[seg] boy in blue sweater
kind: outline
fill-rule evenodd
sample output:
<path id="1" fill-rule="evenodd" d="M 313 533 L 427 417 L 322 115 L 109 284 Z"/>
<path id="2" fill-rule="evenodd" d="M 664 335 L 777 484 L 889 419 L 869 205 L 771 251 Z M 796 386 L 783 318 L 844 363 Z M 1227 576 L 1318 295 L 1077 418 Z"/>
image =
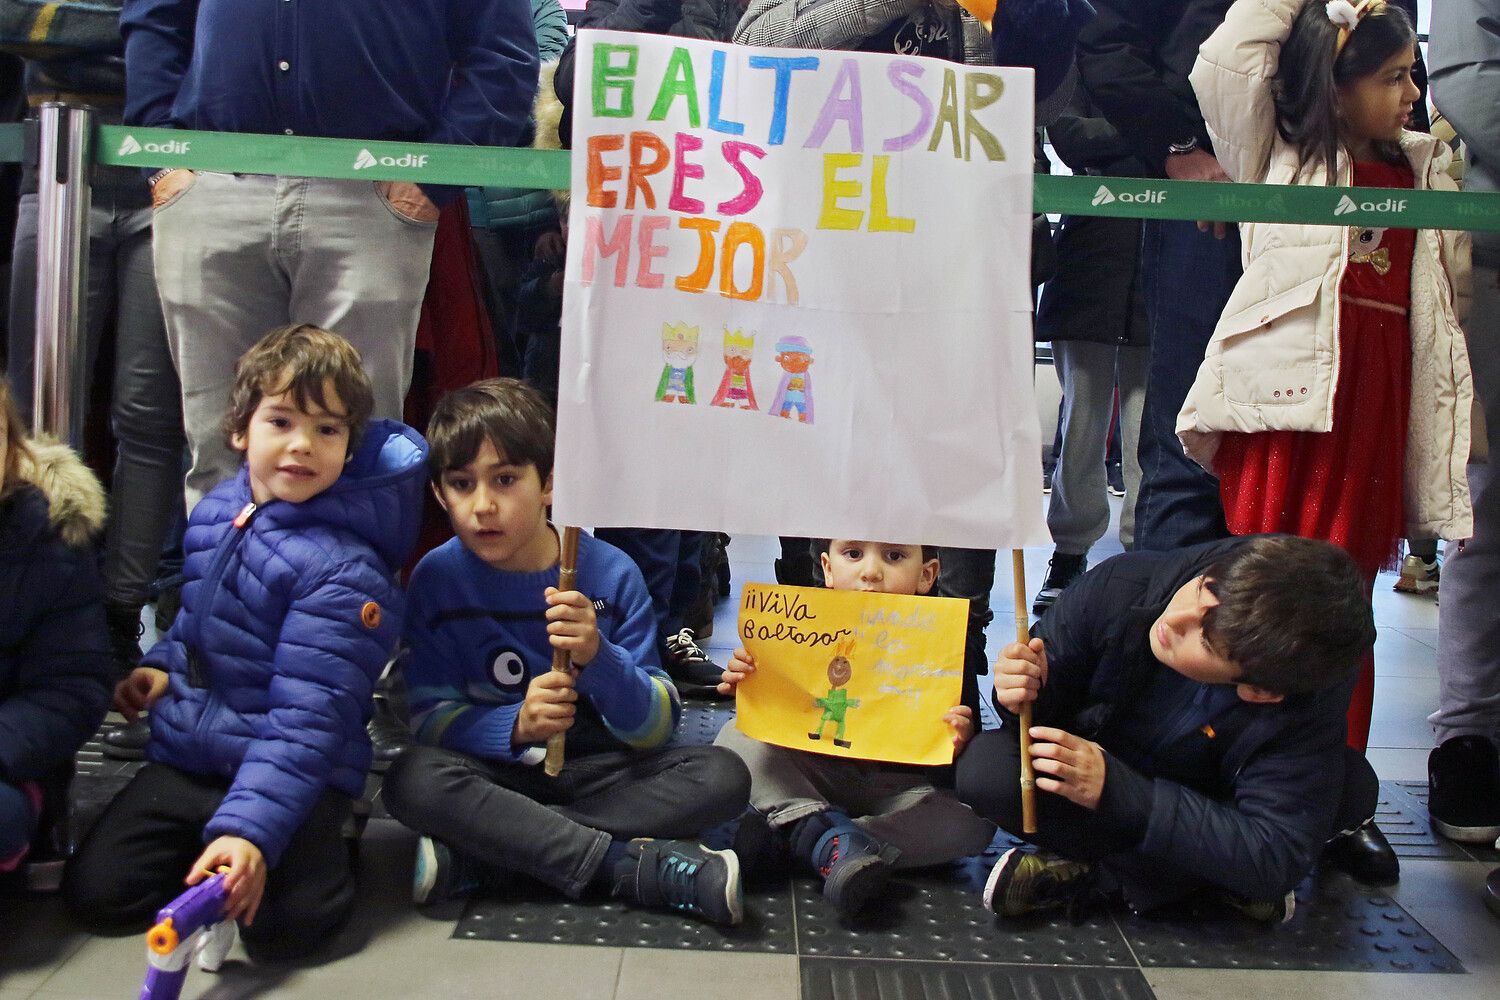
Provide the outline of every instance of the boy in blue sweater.
<path id="1" fill-rule="evenodd" d="M 130 719 L 150 708 L 149 762 L 107 808 L 65 872 L 64 897 L 75 916 L 91 926 L 146 925 L 165 903 L 221 866 L 227 867 L 227 917 L 238 918 L 251 957 L 287 957 L 319 946 L 348 917 L 355 897 L 350 858 L 341 832 L 362 790 L 372 754 L 366 731 L 374 682 L 397 644 L 404 602 L 395 577 L 416 538 L 426 447 L 417 432 L 392 421 L 370 421 L 373 393 L 357 352 L 341 336 L 299 324 L 272 331 L 240 359 L 230 400 L 227 437 L 247 458 L 238 476 L 219 485 L 193 509 L 186 534 L 183 605 L 170 631 L 115 690 L 115 707 Z"/>
<path id="2" fill-rule="evenodd" d="M 412 896 L 420 905 L 519 871 L 577 899 L 591 884 L 639 905 L 676 909 L 722 925 L 739 923 L 742 913 L 739 862 L 732 851 L 710 851 L 689 838 L 743 810 L 750 777 L 735 754 L 711 746 L 666 748 L 681 710 L 678 693 L 658 664 L 653 610 L 640 572 L 622 552 L 584 533 L 579 540 L 577 574 L 581 591 L 558 592 L 560 542 L 548 519 L 553 451 L 553 415 L 538 392 L 518 380 L 497 378 L 450 393 L 439 402 L 428 427 L 430 477 L 457 537 L 425 556 L 411 577 L 405 635 L 410 655 L 405 669 L 418 742 L 394 762 L 384 782 L 384 800 L 392 816 L 421 833 Z M 548 737 L 566 732 L 566 764 L 559 777 L 547 777 L 542 767 Z M 575 675 L 551 671 L 553 650 L 569 653 Z"/>

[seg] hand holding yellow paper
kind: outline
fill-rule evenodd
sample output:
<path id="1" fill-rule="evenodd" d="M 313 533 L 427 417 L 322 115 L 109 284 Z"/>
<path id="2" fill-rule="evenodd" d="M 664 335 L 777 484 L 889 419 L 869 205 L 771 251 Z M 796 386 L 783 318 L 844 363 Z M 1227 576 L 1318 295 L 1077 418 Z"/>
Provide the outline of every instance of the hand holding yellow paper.
<path id="1" fill-rule="evenodd" d="M 953 757 L 953 731 L 942 717 L 961 697 L 967 600 L 750 584 L 743 589 L 739 621 L 740 644 L 755 658 L 756 672 L 737 687 L 737 726 L 748 736 L 774 745 L 851 758 L 928 765 L 950 764 Z"/>

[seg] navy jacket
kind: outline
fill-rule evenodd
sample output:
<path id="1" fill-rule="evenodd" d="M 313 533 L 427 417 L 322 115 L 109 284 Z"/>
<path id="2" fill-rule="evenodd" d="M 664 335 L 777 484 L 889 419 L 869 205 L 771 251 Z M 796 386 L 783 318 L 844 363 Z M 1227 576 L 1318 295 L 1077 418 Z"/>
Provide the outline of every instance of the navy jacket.
<path id="1" fill-rule="evenodd" d="M 35 445 L 37 468 L 24 477 L 29 480 L 0 502 L 0 782 L 12 783 L 49 779 L 65 764 L 101 722 L 109 702 L 114 669 L 110 654 L 96 554 L 88 539 L 103 528 L 103 492 L 79 459 L 63 445 Z"/>
<path id="2" fill-rule="evenodd" d="M 493 146 L 513 145 L 525 131 L 537 88 L 538 56 L 529 0 L 126 0 L 121 18 L 127 73 L 126 123 L 202 130 Z"/>
<path id="3" fill-rule="evenodd" d="M 1331 834 L 1344 780 L 1345 713 L 1354 677 L 1316 694 L 1289 697 L 1277 704 L 1255 705 L 1240 701 L 1226 685 L 1201 685 L 1161 665 L 1150 652 L 1149 630 L 1175 591 L 1245 540 L 1231 539 L 1169 552 L 1133 552 L 1110 559 L 1071 585 L 1032 631 L 1047 644 L 1049 678 L 1034 707 L 1035 724 L 1056 726 L 1098 742 L 1108 754 L 1101 812 L 1117 818 L 1123 832 L 1140 837 L 1137 855 L 1162 892 L 1168 871 L 1195 876 L 1254 899 L 1275 898 L 1296 886 L 1310 870 L 1319 847 Z"/>
<path id="4" fill-rule="evenodd" d="M 273 500 L 246 515 L 251 493 L 246 470 L 217 487 L 193 509 L 186 535 L 182 608 L 167 635 L 142 661 L 169 673 L 169 691 L 152 707 L 148 758 L 188 772 L 232 779 L 232 785 L 204 832 L 204 841 L 228 834 L 254 842 L 272 867 L 326 786 L 355 797 L 362 792 L 372 753 L 366 730 L 374 684 L 398 641 L 405 604 L 395 576 L 416 540 L 425 478 L 426 443 L 414 430 L 392 421 L 373 421 L 337 483 L 300 505 Z"/>

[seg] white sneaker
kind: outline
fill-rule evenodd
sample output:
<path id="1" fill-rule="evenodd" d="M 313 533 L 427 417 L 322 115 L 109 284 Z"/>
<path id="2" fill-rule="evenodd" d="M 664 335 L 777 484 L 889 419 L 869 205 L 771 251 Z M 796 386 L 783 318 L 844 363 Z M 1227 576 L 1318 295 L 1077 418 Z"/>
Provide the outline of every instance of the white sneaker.
<path id="1" fill-rule="evenodd" d="M 1429 562 L 1416 555 L 1407 555 L 1402 563 L 1400 574 L 1393 588 L 1397 592 L 1422 595 L 1436 595 L 1439 589 L 1440 565 L 1436 560 Z"/>

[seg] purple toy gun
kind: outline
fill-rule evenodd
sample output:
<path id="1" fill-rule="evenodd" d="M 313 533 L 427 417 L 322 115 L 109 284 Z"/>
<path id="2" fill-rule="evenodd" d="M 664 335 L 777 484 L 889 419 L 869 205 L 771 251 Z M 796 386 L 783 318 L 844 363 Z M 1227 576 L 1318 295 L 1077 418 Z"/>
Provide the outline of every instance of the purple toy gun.
<path id="1" fill-rule="evenodd" d="M 235 941 L 236 923 L 223 918 L 228 893 L 224 889 L 224 869 L 190 888 L 158 912 L 156 924 L 147 932 L 147 941 L 149 969 L 138 1000 L 178 1000 L 190 958 L 197 951 L 199 967 L 207 971 L 217 971 Z"/>

